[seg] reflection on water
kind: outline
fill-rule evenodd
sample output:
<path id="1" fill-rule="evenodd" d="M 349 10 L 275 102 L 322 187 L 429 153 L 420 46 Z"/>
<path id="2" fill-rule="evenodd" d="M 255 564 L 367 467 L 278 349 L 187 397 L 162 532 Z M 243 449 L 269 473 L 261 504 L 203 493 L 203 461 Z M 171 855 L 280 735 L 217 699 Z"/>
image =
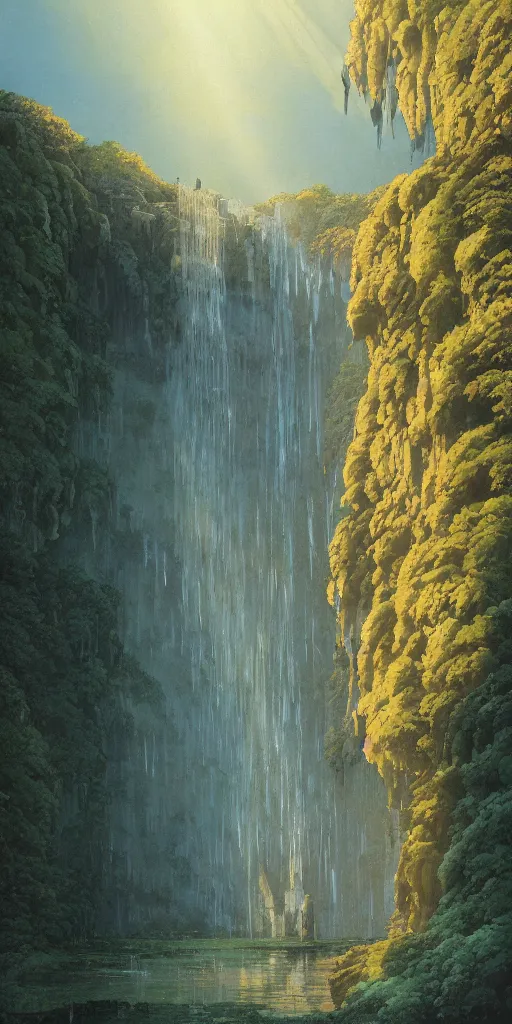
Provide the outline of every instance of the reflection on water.
<path id="1" fill-rule="evenodd" d="M 330 996 L 327 978 L 332 971 L 332 960 L 322 959 L 310 952 L 306 951 L 302 953 L 292 955 L 282 952 L 269 953 L 263 961 L 260 953 L 257 961 L 232 970 L 233 988 L 229 997 L 242 1002 L 261 1004 L 269 1009 L 292 1013 L 306 1013 L 313 1010 L 332 1010 L 333 1006 Z"/>
<path id="2" fill-rule="evenodd" d="M 93 1000 L 116 1000 L 134 1003 L 140 1002 L 202 1005 L 220 1002 L 255 1003 L 268 1010 L 297 1015 L 319 1010 L 333 1010 L 327 978 L 332 969 L 332 959 L 313 950 L 299 950 L 228 949 L 182 950 L 178 956 L 150 959 L 128 958 L 125 968 L 87 967 L 72 974 L 46 977 L 42 985 L 29 984 L 25 989 L 22 1010 L 47 1009 L 72 1002 L 81 1003 Z"/>

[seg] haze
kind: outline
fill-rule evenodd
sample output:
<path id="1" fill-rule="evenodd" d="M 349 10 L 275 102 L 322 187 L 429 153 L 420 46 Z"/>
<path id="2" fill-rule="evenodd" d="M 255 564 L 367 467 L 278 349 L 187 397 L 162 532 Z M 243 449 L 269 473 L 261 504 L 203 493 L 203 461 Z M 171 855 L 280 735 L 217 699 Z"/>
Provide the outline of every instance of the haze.
<path id="1" fill-rule="evenodd" d="M 3 70 L 1 87 L 27 95 L 52 108 L 94 144 L 110 138 L 139 153 L 161 177 L 193 184 L 198 175 L 206 186 L 251 203 L 282 191 L 294 192 L 314 182 L 324 182 L 336 191 L 369 191 L 411 167 L 409 142 L 402 119 L 396 121 L 394 140 L 387 125 L 381 150 L 377 151 L 375 133 L 363 100 L 351 91 L 348 117 L 343 115 L 343 90 L 340 75 L 353 5 L 343 0 L 95 0 L 0 0 L 2 16 L 0 54 Z"/>

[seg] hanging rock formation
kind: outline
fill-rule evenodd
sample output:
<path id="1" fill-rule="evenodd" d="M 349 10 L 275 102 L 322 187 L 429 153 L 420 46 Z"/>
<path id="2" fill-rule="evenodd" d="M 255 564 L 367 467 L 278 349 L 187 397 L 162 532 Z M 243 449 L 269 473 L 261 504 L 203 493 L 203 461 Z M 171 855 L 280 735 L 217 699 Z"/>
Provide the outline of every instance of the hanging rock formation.
<path id="1" fill-rule="evenodd" d="M 512 950 L 510 851 L 512 818 L 510 649 L 512 524 L 510 405 L 512 304 L 511 7 L 510 2 L 362 2 L 357 2 L 347 63 L 357 87 L 383 101 L 388 73 L 395 68 L 399 101 L 412 138 L 420 136 L 431 115 L 438 153 L 413 174 L 395 179 L 360 230 L 354 252 L 349 319 L 356 338 L 366 338 L 370 359 L 368 390 L 358 406 L 355 435 L 345 465 L 347 515 L 338 526 L 331 548 L 331 600 L 340 600 L 340 631 L 358 653 L 351 666 L 352 686 L 360 692 L 353 720 L 368 759 L 377 765 L 408 829 L 397 874 L 396 905 L 388 943 L 352 950 L 340 963 L 331 987 L 338 1006 L 358 982 L 381 978 L 347 1003 L 347 1020 L 417 1021 L 509 1019 Z"/>

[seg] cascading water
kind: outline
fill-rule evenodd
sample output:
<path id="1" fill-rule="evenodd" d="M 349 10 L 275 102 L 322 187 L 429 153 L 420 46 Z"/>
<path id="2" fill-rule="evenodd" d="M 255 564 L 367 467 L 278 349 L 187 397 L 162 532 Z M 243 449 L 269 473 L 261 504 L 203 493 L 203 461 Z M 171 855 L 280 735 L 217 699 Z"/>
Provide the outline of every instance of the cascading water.
<path id="1" fill-rule="evenodd" d="M 397 828 L 387 809 L 384 787 L 375 769 L 362 759 L 340 778 L 324 759 L 324 735 L 340 722 L 329 703 L 327 683 L 333 670 L 335 618 L 325 598 L 330 541 L 340 485 L 323 472 L 322 434 L 326 391 L 344 358 L 355 358 L 346 321 L 346 287 L 329 266 L 309 263 L 302 248 L 290 245 L 279 208 L 274 218 L 254 218 L 250 211 L 203 191 L 180 188 L 179 248 L 159 286 L 170 290 L 169 319 L 157 345 L 151 337 L 151 309 L 114 272 L 103 290 L 113 333 L 107 356 L 113 371 L 114 394 L 109 418 L 79 421 L 76 439 L 77 453 L 102 465 L 115 483 L 109 522 L 85 523 L 68 537 L 68 558 L 78 558 L 90 573 L 113 581 L 122 595 L 121 631 L 126 648 L 161 685 L 165 700 L 160 710 L 126 697 L 126 715 L 114 719 L 108 743 L 109 845 L 103 856 L 104 895 L 98 928 L 107 932 L 173 934 L 205 929 L 253 935 L 298 931 L 304 895 L 312 898 L 318 936 L 380 936 L 393 907 L 393 879 L 398 851 Z M 140 268 L 142 296 L 149 294 L 144 268 Z M 146 244 L 159 247 L 156 230 Z"/>
<path id="2" fill-rule="evenodd" d="M 386 815 L 380 784 L 368 766 L 357 765 L 344 789 L 322 756 L 326 719 L 325 683 L 331 673 L 335 626 L 324 597 L 333 497 L 322 463 L 322 429 L 325 393 L 344 351 L 343 306 L 334 274 L 308 262 L 301 247 L 291 247 L 280 212 L 254 223 L 250 211 L 233 210 L 212 193 L 180 187 L 181 337 L 172 354 L 168 383 L 169 423 L 174 447 L 173 544 L 181 563 L 181 594 L 178 636 L 192 691 L 175 715 L 182 753 L 182 799 L 193 819 L 178 849 L 193 867 L 198 882 L 193 898 L 214 928 L 248 934 L 297 932 L 305 893 L 314 901 L 317 932 L 322 936 L 380 933 L 393 900 L 384 883 L 393 875 L 394 852 L 385 837 Z M 226 266 L 236 260 L 237 286 L 227 283 Z M 373 824 L 364 825 L 364 816 L 373 813 Z"/>

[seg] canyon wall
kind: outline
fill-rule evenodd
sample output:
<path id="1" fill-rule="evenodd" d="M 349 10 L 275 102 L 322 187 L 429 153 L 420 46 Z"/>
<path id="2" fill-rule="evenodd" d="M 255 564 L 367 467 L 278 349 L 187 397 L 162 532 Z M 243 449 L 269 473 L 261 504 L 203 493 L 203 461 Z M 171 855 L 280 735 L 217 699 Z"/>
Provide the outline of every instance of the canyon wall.
<path id="1" fill-rule="evenodd" d="M 381 936 L 392 908 L 392 884 L 399 844 L 397 815 L 387 809 L 384 784 L 350 739 L 345 749 L 334 735 L 324 759 L 324 738 L 348 681 L 339 648 L 332 683 L 336 623 L 324 597 L 328 538 L 333 534 L 339 493 L 340 437 L 347 438 L 365 366 L 346 324 L 347 285 L 327 254 L 290 243 L 279 206 L 256 215 L 209 192 L 162 183 L 137 156 L 112 143 L 91 147 L 45 107 L 2 93 L 3 284 L 2 521 L 4 570 L 2 803 L 8 960 L 31 946 L 101 934 L 298 933 L 303 898 L 313 900 L 318 935 Z M 335 196 L 337 207 L 350 209 L 349 241 L 368 201 Z M 342 359 L 347 399 L 326 400 Z M 323 414 L 330 408 L 325 444 Z"/>
<path id="2" fill-rule="evenodd" d="M 413 174 L 395 179 L 360 230 L 354 252 L 349 320 L 356 338 L 366 338 L 370 360 L 367 391 L 357 408 L 355 437 L 346 457 L 344 502 L 349 514 L 340 522 L 331 546 L 331 599 L 340 601 L 340 628 L 351 656 L 352 687 L 358 694 L 351 721 L 369 760 L 377 765 L 408 832 L 401 852 L 390 940 L 370 950 L 352 949 L 332 980 L 338 1006 L 358 981 L 382 980 L 362 988 L 347 1005 L 348 1020 L 436 1020 L 503 1020 L 507 1014 L 512 951 L 510 907 L 511 779 L 510 775 L 511 463 L 510 419 L 512 86 L 509 43 L 512 20 L 511 3 L 471 3 L 357 3 L 347 63 L 356 86 L 385 110 L 396 92 L 412 138 L 419 140 L 431 118 L 438 152 Z"/>

